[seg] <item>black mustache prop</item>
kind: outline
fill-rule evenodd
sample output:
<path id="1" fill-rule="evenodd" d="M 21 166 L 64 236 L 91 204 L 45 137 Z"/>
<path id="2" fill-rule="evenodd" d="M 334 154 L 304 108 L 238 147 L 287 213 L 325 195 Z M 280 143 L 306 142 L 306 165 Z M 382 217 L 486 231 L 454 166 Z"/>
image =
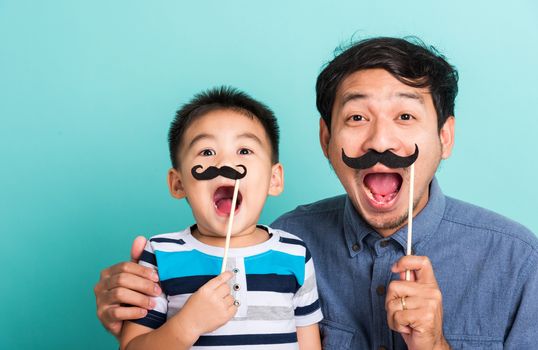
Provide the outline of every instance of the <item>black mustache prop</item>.
<path id="1" fill-rule="evenodd" d="M 387 150 L 381 153 L 374 150 L 369 151 L 360 157 L 355 158 L 351 158 L 346 155 L 342 148 L 342 160 L 347 166 L 356 169 L 366 169 L 374 166 L 375 164 L 380 163 L 390 168 L 404 168 L 408 167 L 415 162 L 419 154 L 418 146 L 415 143 L 415 152 L 411 155 L 407 157 L 401 157 Z"/>
<path id="2" fill-rule="evenodd" d="M 236 166 L 243 168 L 243 174 L 233 168 L 227 166 L 223 166 L 220 168 L 213 166 L 208 167 L 207 169 L 201 172 L 197 172 L 198 168 L 199 169 L 204 167 L 201 165 L 196 165 L 191 169 L 191 173 L 195 179 L 200 180 L 210 180 L 215 178 L 218 176 L 222 176 L 231 179 L 235 180 L 240 179 L 246 176 L 247 170 L 245 166 L 241 165 Z"/>

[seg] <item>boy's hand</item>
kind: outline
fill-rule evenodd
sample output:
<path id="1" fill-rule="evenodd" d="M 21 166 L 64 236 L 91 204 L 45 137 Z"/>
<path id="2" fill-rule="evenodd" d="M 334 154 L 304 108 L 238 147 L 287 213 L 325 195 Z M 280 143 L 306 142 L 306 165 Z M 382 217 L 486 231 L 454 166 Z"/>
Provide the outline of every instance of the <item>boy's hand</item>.
<path id="1" fill-rule="evenodd" d="M 107 268 L 101 271 L 100 279 L 93 289 L 96 297 L 97 315 L 104 327 L 117 337 L 119 336 L 124 320 L 138 319 L 145 316 L 148 309 L 152 309 L 154 306 L 150 296 L 155 296 L 160 295 L 161 291 L 157 283 L 158 279 L 157 273 L 153 270 L 136 264 L 145 246 L 146 239 L 139 236 L 134 240 L 131 251 L 131 262 L 122 262 Z M 133 306 L 124 306 L 124 304 L 133 305 Z"/>
<path id="2" fill-rule="evenodd" d="M 226 323 L 234 316 L 237 311 L 237 306 L 234 305 L 234 299 L 230 293 L 230 289 L 226 282 L 234 275 L 231 272 L 227 271 L 209 281 L 189 298 L 179 313 L 174 317 L 182 332 L 189 332 L 193 343 L 197 340 L 200 335 L 213 331 Z"/>

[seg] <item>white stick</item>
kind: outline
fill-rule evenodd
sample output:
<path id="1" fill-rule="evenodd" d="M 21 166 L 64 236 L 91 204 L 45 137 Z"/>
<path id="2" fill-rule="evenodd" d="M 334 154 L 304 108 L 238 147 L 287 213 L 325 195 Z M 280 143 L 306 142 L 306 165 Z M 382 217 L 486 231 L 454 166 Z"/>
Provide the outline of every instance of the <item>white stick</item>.
<path id="1" fill-rule="evenodd" d="M 414 186 L 414 162 L 410 167 L 409 199 L 408 216 L 408 223 L 407 242 L 407 246 L 406 255 L 412 255 L 412 240 L 413 218 L 413 208 Z M 408 281 L 410 280 L 410 271 L 406 270 L 405 276 L 405 280 Z"/>
<path id="2" fill-rule="evenodd" d="M 222 263 L 221 272 L 222 273 L 225 271 L 228 253 L 233 222 L 238 192 L 240 180 L 236 179 L 235 183 L 234 190 L 230 212 L 227 230 L 225 246 L 224 254 Z"/>

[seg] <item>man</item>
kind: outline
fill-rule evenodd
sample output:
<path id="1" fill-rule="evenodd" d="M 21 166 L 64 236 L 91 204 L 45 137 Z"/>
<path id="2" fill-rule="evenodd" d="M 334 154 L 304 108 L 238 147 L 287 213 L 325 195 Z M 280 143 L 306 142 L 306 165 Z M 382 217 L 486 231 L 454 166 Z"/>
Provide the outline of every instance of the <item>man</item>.
<path id="1" fill-rule="evenodd" d="M 535 317 L 538 313 L 538 241 L 532 233 L 520 225 L 491 212 L 443 195 L 434 175 L 441 160 L 450 156 L 454 140 L 454 102 L 457 92 L 457 72 L 435 51 L 417 42 L 392 38 L 374 38 L 359 42 L 341 53 L 323 69 L 317 80 L 317 106 L 320 113 L 320 144 L 347 194 L 300 207 L 276 220 L 272 226 L 296 233 L 305 241 L 316 261 L 317 277 L 324 318 L 321 324 L 323 347 L 327 349 L 444 349 L 452 348 L 495 349 L 531 349 L 537 329 Z M 159 292 L 148 271 L 132 263 L 121 263 L 104 270 L 95 290 L 100 321 L 115 335 L 120 331 L 122 320 L 142 317 L 150 306 L 150 296 Z M 405 256 L 410 168 L 387 166 L 386 159 L 403 159 L 417 153 L 414 187 L 413 256 Z M 379 162 L 364 168 L 355 165 L 367 158 L 379 158 Z M 132 255 L 136 261 L 144 239 L 135 241 Z M 413 272 L 410 282 L 402 278 L 407 269 Z"/>

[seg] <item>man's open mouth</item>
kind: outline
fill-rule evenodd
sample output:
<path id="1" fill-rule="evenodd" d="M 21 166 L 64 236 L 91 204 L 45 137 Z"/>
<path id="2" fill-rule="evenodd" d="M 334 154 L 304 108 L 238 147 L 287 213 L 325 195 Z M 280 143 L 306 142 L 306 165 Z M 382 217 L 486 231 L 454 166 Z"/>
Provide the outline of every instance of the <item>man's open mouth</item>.
<path id="1" fill-rule="evenodd" d="M 403 181 L 402 176 L 397 173 L 370 173 L 365 176 L 363 180 L 364 185 L 366 188 L 368 197 L 375 203 L 381 205 L 388 205 L 395 199 L 399 192 Z"/>
<path id="2" fill-rule="evenodd" d="M 215 192 L 213 198 L 215 209 L 219 215 L 224 216 L 229 216 L 231 209 L 234 190 L 234 186 L 220 186 Z M 237 213 L 242 202 L 242 196 L 239 190 L 237 197 L 236 205 L 233 212 Z"/>

